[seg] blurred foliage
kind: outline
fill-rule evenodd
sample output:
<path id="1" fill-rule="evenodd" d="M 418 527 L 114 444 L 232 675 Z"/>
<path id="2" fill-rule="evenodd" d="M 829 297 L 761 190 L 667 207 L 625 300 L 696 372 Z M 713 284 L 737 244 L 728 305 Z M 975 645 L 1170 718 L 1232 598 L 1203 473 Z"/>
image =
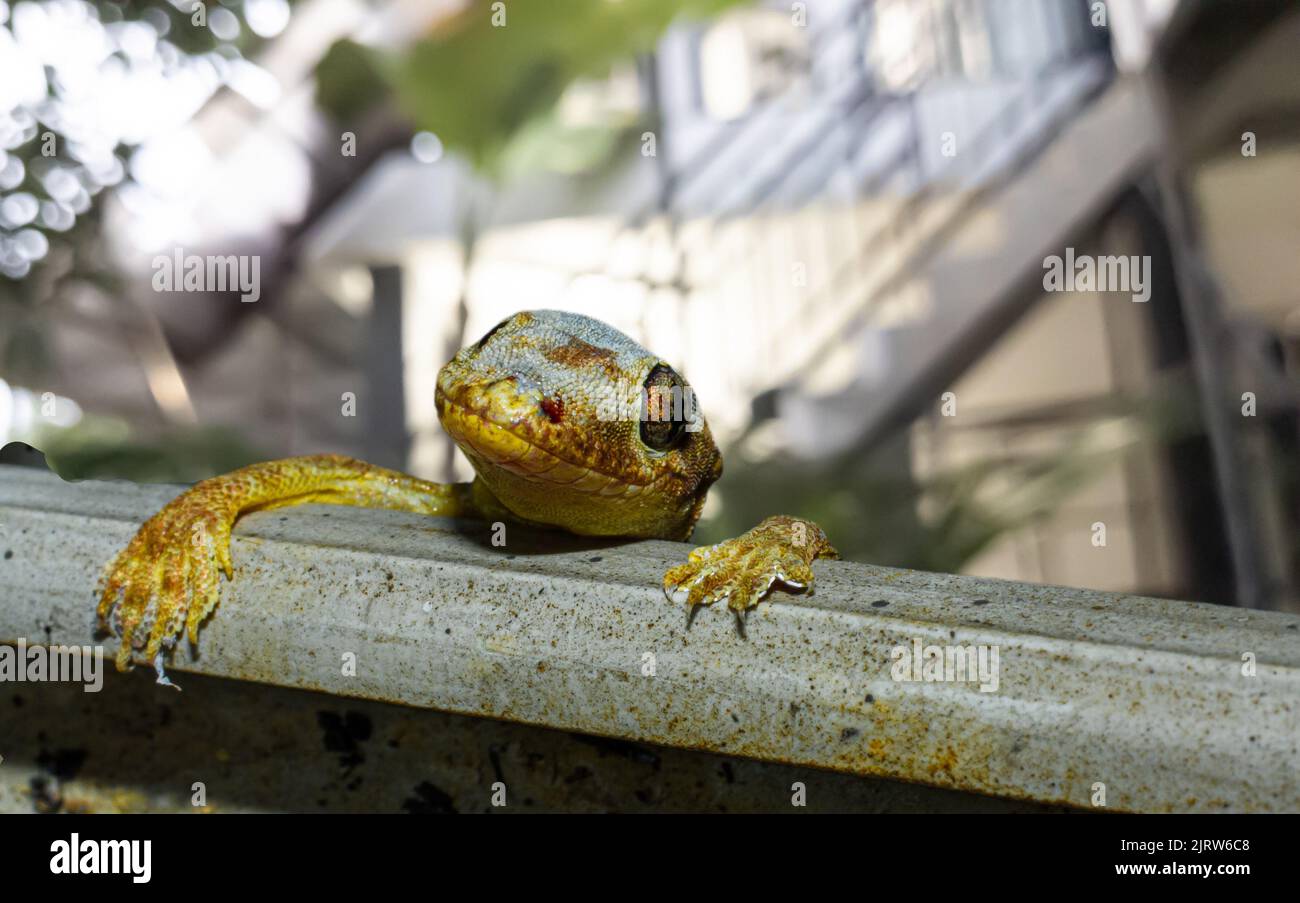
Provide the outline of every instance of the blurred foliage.
<path id="1" fill-rule="evenodd" d="M 248 444 L 235 431 L 220 427 L 174 428 L 148 440 L 130 437 L 121 422 L 97 418 L 88 418 L 72 428 L 45 430 L 34 442 L 43 451 L 48 467 L 66 480 L 99 479 L 126 479 L 135 482 L 190 483 L 269 458 L 265 451 Z"/>
<path id="2" fill-rule="evenodd" d="M 709 544 L 741 533 L 775 512 L 807 517 L 822 525 L 844 559 L 953 574 L 1002 536 L 1050 518 L 1064 502 L 1144 442 L 1164 443 L 1177 434 L 1189 434 L 1197 428 L 1174 412 L 1168 399 L 1111 399 L 1116 415 L 1070 424 L 1066 415 L 1015 424 L 1012 429 L 1046 428 L 1060 449 L 1053 453 L 987 455 L 974 463 L 918 481 L 899 478 L 910 469 L 906 438 L 867 456 L 848 454 L 824 461 L 806 462 L 781 456 L 757 462 L 729 452 L 724 477 L 712 491 L 720 496 L 721 508 L 701 523 L 693 541 Z"/>
<path id="3" fill-rule="evenodd" d="M 920 484 L 898 479 L 898 471 L 853 461 L 819 462 L 813 465 L 782 458 L 757 462 L 727 460 L 728 473 L 714 490 L 723 501 L 718 515 L 702 522 L 693 542 L 712 543 L 740 534 L 776 511 L 808 518 L 822 526 L 844 559 L 953 574 L 1000 536 L 1025 527 L 1048 515 L 1098 474 L 1113 456 L 1101 455 L 1084 459 L 1066 455 L 1057 460 L 988 461 Z M 1013 499 L 989 500 L 989 489 L 1011 481 L 1019 485 Z"/>
<path id="4" fill-rule="evenodd" d="M 554 115 L 563 92 L 577 80 L 607 77 L 614 65 L 650 50 L 674 19 L 704 19 L 736 4 L 738 0 L 515 0 L 501 4 L 479 0 L 439 22 L 429 34 L 401 52 L 389 52 L 346 41 L 338 42 L 317 68 L 318 102 L 340 122 L 352 122 L 368 108 L 393 100 L 418 128 L 435 133 L 447 149 L 461 152 L 488 176 L 500 178 L 523 168 L 552 162 L 534 149 L 516 157 L 511 144 L 521 135 L 537 139 L 543 135 L 569 149 L 582 149 L 593 156 L 614 146 L 615 137 L 597 140 L 592 126 L 566 140 Z M 557 157 L 571 162 L 572 152 Z"/>
<path id="5" fill-rule="evenodd" d="M 536 118 L 523 126 L 503 152 L 498 168 L 498 175 L 505 178 L 522 173 L 545 171 L 569 175 L 589 173 L 639 146 L 640 142 L 633 121 L 621 122 L 610 121 L 600 125 L 570 126 L 553 111 Z"/>
<path id="6" fill-rule="evenodd" d="M 102 297 L 117 298 L 125 289 L 109 251 L 103 224 L 103 197 L 130 180 L 130 158 L 135 146 L 125 124 L 96 106 L 84 67 L 89 64 L 91 88 L 97 76 L 115 85 L 138 79 L 152 90 L 160 79 L 215 93 L 226 83 L 232 65 L 257 52 L 266 42 L 249 23 L 254 18 L 265 35 L 284 25 L 295 0 L 211 0 L 203 5 L 203 23 L 197 23 L 192 0 L 28 0 L 0 8 L 0 76 L 12 81 L 0 85 L 0 373 L 17 384 L 41 385 L 54 369 L 54 355 L 47 343 L 50 322 L 81 289 L 93 286 Z M 50 466 L 66 478 L 115 477 L 144 481 L 191 482 L 265 457 L 225 429 L 176 429 L 148 440 L 132 438 L 123 423 L 89 417 L 75 428 L 44 431 L 36 440 L 46 451 Z M 103 53 L 102 59 L 63 55 L 60 42 Z M 160 128 L 169 122 L 167 111 L 159 110 Z"/>
<path id="7" fill-rule="evenodd" d="M 100 211 L 102 194 L 130 179 L 131 143 L 118 122 L 87 102 L 82 68 L 95 59 L 69 59 L 48 44 L 48 35 L 64 30 L 75 46 L 104 50 L 98 73 L 112 72 L 115 79 L 194 76 L 196 72 L 207 73 L 212 92 L 220 88 L 231 63 L 259 49 L 265 42 L 248 24 L 246 5 L 260 0 L 226 0 L 204 3 L 205 24 L 195 24 L 194 4 L 185 0 L 30 0 L 0 7 L 0 53 L 10 54 L 0 67 L 0 77 L 14 80 L 0 87 L 0 325 L 0 364 L 12 378 L 31 379 L 49 364 L 40 315 L 33 312 L 40 304 L 61 298 L 79 282 L 92 283 L 111 295 L 117 291 L 116 273 L 104 248 Z"/>

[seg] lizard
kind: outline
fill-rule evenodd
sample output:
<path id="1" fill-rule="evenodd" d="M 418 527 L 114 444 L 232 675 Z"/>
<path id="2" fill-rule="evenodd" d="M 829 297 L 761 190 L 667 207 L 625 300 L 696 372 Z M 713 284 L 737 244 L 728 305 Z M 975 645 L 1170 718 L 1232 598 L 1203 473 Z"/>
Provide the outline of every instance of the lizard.
<path id="1" fill-rule="evenodd" d="M 196 483 L 151 516 L 107 566 L 99 586 L 97 614 L 101 628 L 121 638 L 115 666 L 128 671 L 137 653 L 154 666 L 159 683 L 167 683 L 163 659 L 184 633 L 197 649 L 200 627 L 219 604 L 220 578 L 235 579 L 230 547 L 232 528 L 243 514 L 309 502 L 394 509 L 434 516 L 502 520 L 593 537 L 689 541 L 710 487 L 722 474 L 722 457 L 689 385 L 668 363 L 600 320 L 569 312 L 538 310 L 514 313 L 455 355 L 436 376 L 435 403 L 441 425 L 471 463 L 476 475 L 471 483 L 436 483 L 338 454 L 317 454 L 261 462 Z M 839 557 L 819 525 L 801 518 L 775 514 L 739 537 L 690 551 L 687 560 L 664 573 L 663 590 L 671 602 L 687 604 L 688 624 L 699 608 L 725 599 L 743 633 L 741 617 L 779 586 L 789 592 L 813 592 L 813 560 Z"/>

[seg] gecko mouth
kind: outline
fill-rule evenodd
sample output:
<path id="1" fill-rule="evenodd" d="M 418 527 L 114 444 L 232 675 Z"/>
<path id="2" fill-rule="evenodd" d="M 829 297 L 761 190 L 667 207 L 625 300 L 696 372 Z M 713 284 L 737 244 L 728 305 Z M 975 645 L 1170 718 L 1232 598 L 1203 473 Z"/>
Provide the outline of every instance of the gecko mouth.
<path id="1" fill-rule="evenodd" d="M 519 411 L 502 411 L 503 417 L 490 416 L 493 411 L 451 400 L 439 389 L 437 401 L 440 418 L 444 428 L 480 472 L 484 467 L 502 470 L 528 481 L 558 486 L 593 495 L 609 497 L 628 497 L 638 495 L 646 486 L 599 471 L 590 466 L 568 460 L 542 447 L 533 439 L 523 434 L 530 424 L 518 416 Z M 532 417 L 539 404 L 534 400 L 526 414 Z"/>

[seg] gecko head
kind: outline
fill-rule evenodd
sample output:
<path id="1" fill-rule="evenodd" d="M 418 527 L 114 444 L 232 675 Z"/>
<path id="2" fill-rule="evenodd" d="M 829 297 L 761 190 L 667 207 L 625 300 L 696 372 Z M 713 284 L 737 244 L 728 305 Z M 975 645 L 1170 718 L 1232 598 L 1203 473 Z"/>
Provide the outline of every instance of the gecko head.
<path id="1" fill-rule="evenodd" d="M 515 516 L 581 534 L 686 539 L 699 517 L 708 488 L 721 475 L 721 457 L 689 386 L 666 362 L 601 321 L 573 313 L 541 310 L 517 313 L 498 324 L 443 367 L 437 379 L 436 406 L 444 428 L 469 459 L 485 487 Z"/>

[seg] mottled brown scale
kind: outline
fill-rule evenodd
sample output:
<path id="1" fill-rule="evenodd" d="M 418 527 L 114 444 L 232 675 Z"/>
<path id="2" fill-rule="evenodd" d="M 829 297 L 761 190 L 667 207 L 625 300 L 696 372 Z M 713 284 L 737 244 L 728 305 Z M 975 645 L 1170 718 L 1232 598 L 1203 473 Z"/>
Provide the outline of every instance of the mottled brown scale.
<path id="1" fill-rule="evenodd" d="M 609 349 L 596 346 L 576 337 L 570 337 L 568 342 L 544 349 L 543 353 L 547 360 L 561 367 L 580 369 L 596 366 L 602 368 L 611 379 L 617 379 L 625 375 L 619 369 L 615 354 Z"/>
<path id="2" fill-rule="evenodd" d="M 135 650 L 154 662 L 162 681 L 162 653 L 184 632 L 196 644 L 200 623 L 218 606 L 220 573 L 234 577 L 229 548 L 231 528 L 243 513 L 313 502 L 389 508 L 442 516 L 504 517 L 579 534 L 685 540 L 691 535 L 710 486 L 722 473 L 721 457 L 702 414 L 674 426 L 668 447 L 652 448 L 642 440 L 642 390 L 648 380 L 680 382 L 668 364 L 607 324 L 576 314 L 545 310 L 516 313 L 460 352 L 439 373 L 434 396 L 441 421 L 478 473 L 474 484 L 437 484 L 337 455 L 318 455 L 265 462 L 196 484 L 148 520 L 106 570 L 98 614 L 122 638 L 117 667 L 127 667 Z M 757 604 L 777 583 L 793 591 L 812 590 L 811 561 L 836 554 L 816 524 L 778 515 L 735 540 L 692 552 L 689 561 L 665 575 L 664 592 L 693 606 L 723 599 L 737 612 Z"/>

